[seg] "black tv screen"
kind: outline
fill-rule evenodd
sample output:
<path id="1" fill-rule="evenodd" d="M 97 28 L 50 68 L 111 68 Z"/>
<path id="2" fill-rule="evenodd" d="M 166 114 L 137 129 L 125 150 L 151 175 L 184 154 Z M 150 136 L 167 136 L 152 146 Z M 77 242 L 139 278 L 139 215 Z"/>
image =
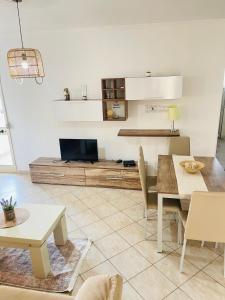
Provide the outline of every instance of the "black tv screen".
<path id="1" fill-rule="evenodd" d="M 98 161 L 98 157 L 97 140 L 95 139 L 59 139 L 61 155 L 61 159 L 63 160 L 70 161 L 75 161 L 79 160 L 84 161 L 92 161 L 90 162 Z"/>

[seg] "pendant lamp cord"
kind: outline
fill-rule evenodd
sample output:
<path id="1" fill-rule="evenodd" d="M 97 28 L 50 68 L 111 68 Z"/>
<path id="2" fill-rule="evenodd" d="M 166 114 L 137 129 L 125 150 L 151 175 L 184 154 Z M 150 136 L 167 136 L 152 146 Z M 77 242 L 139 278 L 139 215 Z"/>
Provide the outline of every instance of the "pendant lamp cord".
<path id="1" fill-rule="evenodd" d="M 16 1 L 17 3 L 17 11 L 19 26 L 20 32 L 20 36 L 21 40 L 22 48 L 24 48 L 23 38 L 22 33 L 21 22 L 19 8 L 19 1 L 18 0 Z"/>

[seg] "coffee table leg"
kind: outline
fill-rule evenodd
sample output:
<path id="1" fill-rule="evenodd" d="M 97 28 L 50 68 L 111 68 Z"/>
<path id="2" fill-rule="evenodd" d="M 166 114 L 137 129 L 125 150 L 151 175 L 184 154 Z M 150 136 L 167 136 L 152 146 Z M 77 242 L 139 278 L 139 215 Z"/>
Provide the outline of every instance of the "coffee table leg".
<path id="1" fill-rule="evenodd" d="M 47 242 L 46 242 L 40 247 L 31 247 L 30 250 L 31 255 L 33 272 L 36 278 L 46 278 L 48 275 L 51 269 L 50 266 L 49 255 L 47 247 Z"/>
<path id="2" fill-rule="evenodd" d="M 68 238 L 66 222 L 65 214 L 60 220 L 57 225 L 54 231 L 54 234 L 55 244 L 60 246 L 61 245 L 65 245 L 66 241 L 67 243 Z"/>

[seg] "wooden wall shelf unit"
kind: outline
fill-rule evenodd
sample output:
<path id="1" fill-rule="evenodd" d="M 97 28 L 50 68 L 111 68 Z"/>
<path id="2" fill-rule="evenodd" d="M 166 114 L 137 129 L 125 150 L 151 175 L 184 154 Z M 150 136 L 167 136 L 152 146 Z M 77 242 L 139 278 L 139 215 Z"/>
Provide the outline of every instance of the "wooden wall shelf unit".
<path id="1" fill-rule="evenodd" d="M 120 129 L 118 136 L 137 137 L 167 137 L 180 136 L 180 134 L 179 130 L 172 132 L 170 130 L 164 129 Z"/>
<path id="2" fill-rule="evenodd" d="M 101 86 L 102 84 L 103 115 L 103 120 L 106 121 L 124 121 L 127 119 L 128 115 L 128 104 L 126 100 L 125 99 L 125 78 L 105 78 L 107 79 L 102 79 Z"/>
<path id="3" fill-rule="evenodd" d="M 84 162 L 70 162 L 66 163 L 56 158 L 41 157 L 29 164 L 30 170 L 31 179 L 33 183 L 61 184 L 66 185 L 92 186 L 103 187 L 109 187 L 129 189 L 141 189 L 138 166 L 126 168 L 121 164 L 116 163 L 115 161 L 105 160 L 101 160 L 93 164 Z"/>

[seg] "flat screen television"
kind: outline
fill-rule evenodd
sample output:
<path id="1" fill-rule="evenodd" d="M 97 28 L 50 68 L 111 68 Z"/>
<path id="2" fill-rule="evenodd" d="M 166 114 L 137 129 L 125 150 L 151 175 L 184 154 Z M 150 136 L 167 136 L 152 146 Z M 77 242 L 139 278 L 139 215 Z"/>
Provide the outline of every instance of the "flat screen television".
<path id="1" fill-rule="evenodd" d="M 61 155 L 61 159 L 63 160 L 70 161 L 88 161 L 93 162 L 98 161 L 98 155 L 97 140 L 95 139 L 59 139 Z"/>

